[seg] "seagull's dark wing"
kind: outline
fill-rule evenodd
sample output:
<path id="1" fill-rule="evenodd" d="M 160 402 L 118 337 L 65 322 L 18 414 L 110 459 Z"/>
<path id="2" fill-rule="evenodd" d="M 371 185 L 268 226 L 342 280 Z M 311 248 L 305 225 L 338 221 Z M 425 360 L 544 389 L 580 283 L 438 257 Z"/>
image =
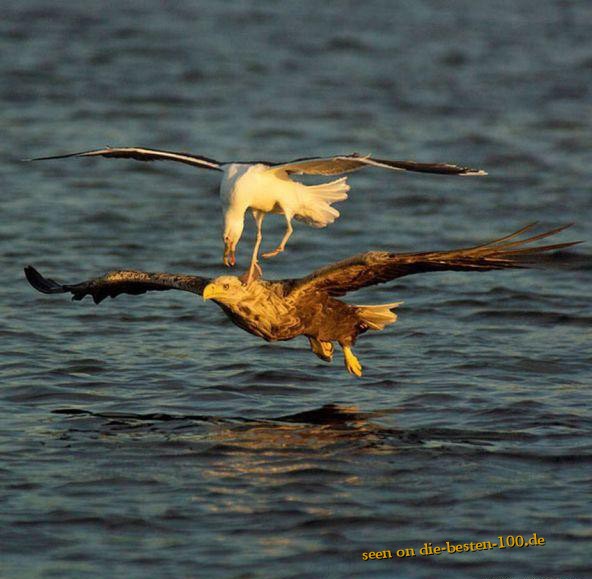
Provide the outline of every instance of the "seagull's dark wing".
<path id="1" fill-rule="evenodd" d="M 29 159 L 31 161 L 49 160 L 76 157 L 91 157 L 98 156 L 120 158 L 129 158 L 141 161 L 149 161 L 166 160 L 175 161 L 207 169 L 216 170 L 221 171 L 221 163 L 215 160 L 202 156 L 187 153 L 157 150 L 138 147 L 132 147 L 116 148 L 106 147 L 108 148 L 52 156 Z"/>
<path id="2" fill-rule="evenodd" d="M 203 289 L 211 280 L 196 276 L 161 273 L 150 273 L 128 270 L 112 271 L 100 277 L 76 284 L 60 284 L 51 279 L 45 278 L 33 266 L 27 266 L 24 271 L 27 279 L 32 286 L 39 291 L 46 294 L 63 293 L 72 293 L 72 300 L 82 300 L 86 295 L 91 295 L 96 305 L 108 297 L 114 298 L 121 294 L 139 295 L 151 291 L 164 291 L 174 289 L 191 292 L 199 295 L 203 295 Z"/>
<path id="3" fill-rule="evenodd" d="M 270 164 L 270 170 L 276 172 L 285 172 L 289 174 L 331 175 L 336 175 L 356 171 L 366 166 L 362 159 L 366 159 L 355 154 L 353 155 L 348 155 L 329 157 L 324 158 L 320 157 L 314 157 L 298 159 L 284 163 L 278 163 Z"/>
<path id="4" fill-rule="evenodd" d="M 357 255 L 317 270 L 304 278 L 285 281 L 286 293 L 294 297 L 302 293 L 325 292 L 333 296 L 341 296 L 349 292 L 373 285 L 387 282 L 408 275 L 427 272 L 457 270 L 462 271 L 484 271 L 501 269 L 526 267 L 546 252 L 575 245 L 580 242 L 570 242 L 526 247 L 533 242 L 556 234 L 565 229 L 568 225 L 522 239 L 518 238 L 537 224 L 530 224 L 512 234 L 485 244 L 472 247 L 449 251 L 395 254 L 386 252 L 370 252 Z"/>
<path id="5" fill-rule="evenodd" d="M 270 164 L 270 171 L 282 171 L 291 174 L 336 175 L 356 171 L 369 166 L 393 170 L 464 176 L 479 176 L 486 175 L 486 171 L 444 163 L 421 163 L 413 161 L 401 161 L 377 159 L 370 156 L 361 156 L 357 154 L 323 157 L 317 157 L 298 159 L 285 163 Z"/>

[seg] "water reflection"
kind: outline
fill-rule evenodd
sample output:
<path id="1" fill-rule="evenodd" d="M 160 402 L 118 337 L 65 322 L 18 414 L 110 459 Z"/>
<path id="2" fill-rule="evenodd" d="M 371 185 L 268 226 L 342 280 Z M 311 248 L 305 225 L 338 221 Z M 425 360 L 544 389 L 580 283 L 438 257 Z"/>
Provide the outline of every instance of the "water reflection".
<path id="1" fill-rule="evenodd" d="M 492 447 L 496 442 L 512 440 L 518 442 L 530 440 L 533 436 L 526 433 L 460 430 L 447 428 L 423 427 L 402 429 L 393 425 L 393 415 L 401 411 L 398 407 L 363 412 L 358 406 L 332 403 L 318 408 L 272 418 L 249 418 L 238 416 L 233 417 L 202 414 L 98 412 L 74 408 L 53 410 L 52 414 L 69 416 L 67 432 L 69 436 L 83 432 L 114 436 L 127 434 L 156 436 L 161 435 L 165 442 L 173 437 L 188 442 L 207 441 L 215 452 L 232 452 L 241 450 L 296 451 L 303 453 L 334 447 L 340 449 L 392 450 L 408 446 L 423 446 L 432 448 L 445 445 L 454 445 Z"/>
<path id="2" fill-rule="evenodd" d="M 66 415 L 80 423 L 85 422 L 89 425 L 93 424 L 104 432 L 109 432 L 113 434 L 141 430 L 166 433 L 184 430 L 189 434 L 191 429 L 200 434 L 205 427 L 209 432 L 209 438 L 213 441 L 255 448 L 270 446 L 284 447 L 289 442 L 293 445 L 319 448 L 338 440 L 363 438 L 384 429 L 371 420 L 397 411 L 395 409 L 370 412 L 361 412 L 357 406 L 349 406 L 332 403 L 319 408 L 283 416 L 268 418 L 231 417 L 200 414 L 97 412 L 74 408 L 52 410 L 53 414 Z"/>

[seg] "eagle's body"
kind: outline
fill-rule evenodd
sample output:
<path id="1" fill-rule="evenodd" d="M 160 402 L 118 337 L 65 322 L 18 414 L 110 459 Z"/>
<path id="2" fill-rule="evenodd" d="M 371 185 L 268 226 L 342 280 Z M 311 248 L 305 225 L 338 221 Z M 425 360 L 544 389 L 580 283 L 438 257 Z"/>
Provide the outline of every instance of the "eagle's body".
<path id="1" fill-rule="evenodd" d="M 235 324 L 250 333 L 267 341 L 289 340 L 302 335 L 308 338 L 313 352 L 324 361 L 331 361 L 335 342 L 343 349 L 346 368 L 355 375 L 361 376 L 361 365 L 350 349 L 358 336 L 369 330 L 381 330 L 398 319 L 392 310 L 401 302 L 370 306 L 350 305 L 336 298 L 349 292 L 411 274 L 445 270 L 482 271 L 522 267 L 545 252 L 574 245 L 572 242 L 530 247 L 524 247 L 529 243 L 552 235 L 564 229 L 560 228 L 522 239 L 515 239 L 533 226 L 528 226 L 512 234 L 483 245 L 450 251 L 398 254 L 383 252 L 369 252 L 357 255 L 317 270 L 302 278 L 273 281 L 257 279 L 246 285 L 236 276 L 222 276 L 213 280 L 196 276 L 118 270 L 80 284 L 63 285 L 42 277 L 32 266 L 25 269 L 28 280 L 35 288 L 44 293 L 73 293 L 73 299 L 79 300 L 90 294 L 97 304 L 107 297 L 115 297 L 123 293 L 140 294 L 153 290 L 160 291 L 174 289 L 192 292 L 217 303 Z"/>
<path id="2" fill-rule="evenodd" d="M 262 257 L 271 257 L 283 251 L 293 231 L 291 223 L 293 217 L 313 227 L 324 227 L 334 222 L 340 214 L 331 204 L 347 199 L 348 186 L 346 177 L 317 185 L 305 185 L 293 180 L 289 175 L 302 174 L 327 176 L 344 174 L 367 167 L 374 167 L 398 171 L 408 171 L 446 175 L 485 175 L 485 171 L 444 163 L 424 163 L 376 159 L 370 156 L 350 155 L 339 155 L 325 158 L 313 157 L 298 159 L 287 162 L 220 162 L 210 158 L 192 154 L 133 147 L 109 148 L 35 159 L 42 160 L 72 157 L 87 157 L 98 156 L 135 159 L 143 161 L 166 160 L 179 162 L 206 169 L 223 172 L 219 190 L 224 216 L 224 263 L 231 266 L 235 265 L 235 250 L 243 232 L 245 212 L 251 211 L 257 227 L 257 237 L 251 260 L 248 281 L 252 280 L 258 265 L 258 253 L 262 238 L 262 224 L 265 215 L 271 213 L 283 214 L 286 222 L 286 231 L 278 247 L 273 251 L 264 253 Z"/>
<path id="3" fill-rule="evenodd" d="M 305 325 L 301 317 L 297 313 L 293 302 L 285 298 L 284 288 L 281 283 L 258 279 L 252 282 L 240 301 L 232 302 L 226 304 L 211 297 L 222 309 L 231 321 L 246 331 L 269 342 L 289 340 L 300 334 Z M 225 280 L 232 284 L 236 284 L 235 276 L 223 276 L 220 280 L 222 284 Z"/>
<path id="4" fill-rule="evenodd" d="M 267 341 L 286 341 L 301 335 L 323 342 L 337 342 L 343 345 L 352 345 L 358 335 L 371 328 L 371 321 L 378 316 L 378 310 L 386 310 L 385 317 L 394 323 L 396 316 L 389 311 L 396 307 L 398 303 L 375 306 L 361 306 L 351 305 L 335 298 L 324 292 L 290 292 L 290 284 L 282 281 L 267 281 L 258 279 L 253 281 L 240 300 L 227 303 L 218 302 L 229 318 L 239 327 Z M 225 283 L 237 285 L 238 278 L 231 276 L 223 276 L 216 281 L 217 285 Z M 235 291 L 241 291 L 236 286 Z"/>

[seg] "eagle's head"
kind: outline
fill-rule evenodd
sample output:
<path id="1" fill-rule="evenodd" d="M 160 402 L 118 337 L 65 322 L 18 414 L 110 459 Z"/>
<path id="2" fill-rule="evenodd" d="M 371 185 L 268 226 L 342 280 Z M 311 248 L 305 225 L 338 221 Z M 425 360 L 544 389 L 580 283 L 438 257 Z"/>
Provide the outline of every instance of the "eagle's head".
<path id="1" fill-rule="evenodd" d="M 239 303 L 249 296 L 249 290 L 237 276 L 220 276 L 212 281 L 204 288 L 203 295 L 204 300 L 212 299 L 225 305 L 231 306 Z"/>

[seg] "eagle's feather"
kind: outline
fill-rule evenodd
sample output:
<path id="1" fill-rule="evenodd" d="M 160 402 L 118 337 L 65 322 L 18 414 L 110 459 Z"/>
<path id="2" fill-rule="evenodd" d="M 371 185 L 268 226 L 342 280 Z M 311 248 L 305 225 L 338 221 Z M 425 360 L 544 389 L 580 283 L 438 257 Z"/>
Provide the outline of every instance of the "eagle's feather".
<path id="1" fill-rule="evenodd" d="M 136 295 L 151 291 L 175 289 L 191 292 L 215 301 L 235 324 L 250 333 L 269 341 L 289 340 L 301 335 L 308 336 L 314 354 L 325 360 L 331 360 L 334 342 L 338 342 L 343 349 L 346 368 L 353 374 L 361 377 L 362 367 L 350 349 L 358 336 L 369 330 L 380 330 L 397 319 L 393 310 L 399 303 L 384 304 L 379 306 L 358 306 L 345 303 L 335 298 L 350 292 L 412 274 L 439 271 L 483 271 L 524 267 L 538 260 L 548 251 L 574 246 L 577 241 L 535 246 L 528 245 L 562 231 L 566 226 L 521 239 L 519 236 L 534 228 L 532 224 L 514 233 L 485 244 L 449 251 L 410 253 L 369 252 L 351 257 L 320 269 L 303 278 L 274 281 L 256 280 L 246 286 L 236 276 L 222 276 L 213 280 L 196 276 L 123 270 L 113 271 L 95 279 L 72 285 L 63 285 L 42 276 L 31 266 L 25 268 L 26 277 L 33 287 L 43 293 L 71 293 L 76 301 L 90 294 L 96 303 L 124 293 Z"/>
<path id="2" fill-rule="evenodd" d="M 533 223 L 507 236 L 477 246 L 449 251 L 413 253 L 394 253 L 373 251 L 357 255 L 318 269 L 305 277 L 293 281 L 289 291 L 292 296 L 302 293 L 315 292 L 325 292 L 333 296 L 341 296 L 368 286 L 384 283 L 407 275 L 437 271 L 482 271 L 524 267 L 536 260 L 537 256 L 549 251 L 572 246 L 574 242 L 532 247 L 524 247 L 533 242 L 555 234 L 570 226 L 567 225 L 526 238 L 515 241 L 509 241 L 531 229 L 537 224 Z"/>

